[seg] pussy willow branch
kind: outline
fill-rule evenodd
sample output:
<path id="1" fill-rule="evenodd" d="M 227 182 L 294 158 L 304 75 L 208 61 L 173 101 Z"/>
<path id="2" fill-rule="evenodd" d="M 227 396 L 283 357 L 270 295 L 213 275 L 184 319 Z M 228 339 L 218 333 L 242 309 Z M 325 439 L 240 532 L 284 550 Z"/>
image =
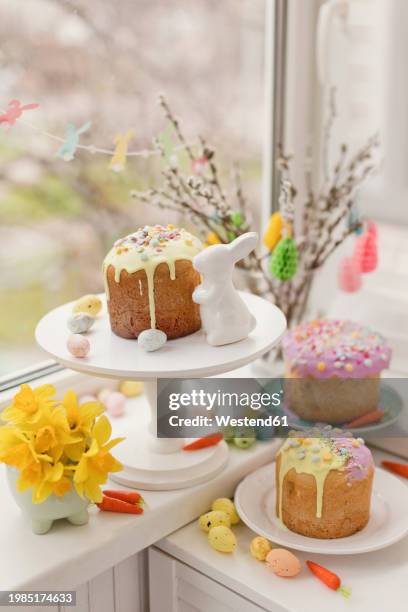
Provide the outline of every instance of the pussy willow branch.
<path id="1" fill-rule="evenodd" d="M 327 260 L 336 248 L 352 233 L 361 226 L 359 222 L 352 225 L 345 224 L 354 202 L 354 194 L 374 168 L 373 154 L 378 145 L 378 139 L 375 135 L 359 150 L 347 160 L 348 147 L 344 144 L 340 146 L 338 158 L 330 174 L 329 169 L 329 149 L 332 128 L 336 117 L 334 93 L 331 92 L 328 121 L 325 126 L 324 154 L 328 172 L 323 184 L 316 194 L 312 187 L 311 166 L 306 169 L 307 196 L 304 203 L 301 233 L 294 237 L 297 245 L 299 258 L 298 273 L 292 281 L 284 282 L 271 278 L 264 255 L 251 253 L 239 266 L 251 274 L 256 282 L 255 293 L 274 301 L 284 312 L 290 324 L 304 316 L 315 273 Z M 175 162 L 169 163 L 164 148 L 156 138 L 155 145 L 159 151 L 165 165 L 162 171 L 164 186 L 159 189 L 152 189 L 142 193 L 132 192 L 133 196 L 144 202 L 190 217 L 205 236 L 210 232 L 222 243 L 231 242 L 231 236 L 238 236 L 250 229 L 249 207 L 243 193 L 239 171 L 234 167 L 234 189 L 230 197 L 220 181 L 215 150 L 201 137 L 197 140 L 198 154 L 193 146 L 189 145 L 184 135 L 179 121 L 172 112 L 165 98 L 161 96 L 159 102 L 167 120 L 173 128 L 179 144 L 186 150 L 192 166 L 198 162 L 202 165 L 202 173 L 195 175 L 185 175 Z M 293 203 L 297 192 L 291 180 L 291 156 L 284 153 L 282 145 L 278 145 L 277 165 L 283 179 L 290 182 L 290 196 Z M 243 216 L 243 223 L 238 228 L 233 222 L 233 211 L 240 211 Z M 345 229 L 339 230 L 344 223 Z"/>

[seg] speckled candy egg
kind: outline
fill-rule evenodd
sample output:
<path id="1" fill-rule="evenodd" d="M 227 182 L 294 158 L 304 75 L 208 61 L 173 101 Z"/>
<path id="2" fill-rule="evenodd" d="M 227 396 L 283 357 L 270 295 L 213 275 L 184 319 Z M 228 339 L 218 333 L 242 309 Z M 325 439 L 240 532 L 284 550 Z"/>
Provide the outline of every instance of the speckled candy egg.
<path id="1" fill-rule="evenodd" d="M 241 449 L 246 449 L 253 445 L 254 444 L 256 440 L 255 436 L 251 437 L 236 437 L 233 439 L 234 445 Z"/>
<path id="2" fill-rule="evenodd" d="M 129 398 L 138 396 L 143 393 L 144 386 L 142 381 L 121 381 L 119 385 L 119 391 L 124 395 Z"/>
<path id="3" fill-rule="evenodd" d="M 258 536 L 253 539 L 250 544 L 250 552 L 252 556 L 256 559 L 260 561 L 265 561 L 266 558 L 269 552 L 271 551 L 272 547 L 269 541 L 265 537 Z"/>
<path id="4" fill-rule="evenodd" d="M 119 417 L 123 415 L 125 411 L 125 406 L 126 398 L 122 393 L 118 392 L 111 392 L 107 397 L 104 402 L 107 411 L 111 416 L 115 417 Z"/>
<path id="5" fill-rule="evenodd" d="M 78 358 L 85 358 L 88 354 L 90 350 L 90 344 L 88 339 L 79 334 L 73 334 L 68 337 L 67 343 L 67 347 L 69 352 L 74 356 Z"/>
<path id="6" fill-rule="evenodd" d="M 213 528 L 222 525 L 230 528 L 231 523 L 229 515 L 227 513 L 220 511 L 212 511 L 200 516 L 198 521 L 200 529 L 207 533 Z"/>
<path id="7" fill-rule="evenodd" d="M 70 316 L 67 322 L 67 325 L 70 331 L 75 334 L 85 333 L 90 330 L 95 321 L 94 317 L 82 312 L 80 312 Z"/>
<path id="8" fill-rule="evenodd" d="M 230 553 L 234 551 L 237 545 L 237 541 L 235 536 L 231 529 L 223 525 L 220 525 L 211 529 L 208 534 L 208 540 L 211 546 L 217 551 L 226 553 Z"/>
<path id="9" fill-rule="evenodd" d="M 289 551 L 284 549 L 277 548 L 271 550 L 266 557 L 266 562 L 273 572 L 277 575 L 283 577 L 293 577 L 299 574 L 301 569 L 300 561 L 298 559 L 294 554 Z"/>
<path id="10" fill-rule="evenodd" d="M 167 340 L 167 335 L 163 331 L 154 329 L 149 329 L 141 332 L 138 337 L 138 343 L 144 351 L 148 352 L 152 352 L 157 350 L 164 346 Z"/>
<path id="11" fill-rule="evenodd" d="M 230 516 L 231 525 L 234 525 L 240 522 L 240 519 L 236 511 L 234 503 L 228 498 L 218 498 L 213 502 L 212 507 L 212 511 L 221 511 L 226 513 Z"/>
<path id="12" fill-rule="evenodd" d="M 74 304 L 72 309 L 73 313 L 85 313 L 94 317 L 98 315 L 102 308 L 102 302 L 100 298 L 96 295 L 89 294 L 82 297 L 77 300 Z"/>

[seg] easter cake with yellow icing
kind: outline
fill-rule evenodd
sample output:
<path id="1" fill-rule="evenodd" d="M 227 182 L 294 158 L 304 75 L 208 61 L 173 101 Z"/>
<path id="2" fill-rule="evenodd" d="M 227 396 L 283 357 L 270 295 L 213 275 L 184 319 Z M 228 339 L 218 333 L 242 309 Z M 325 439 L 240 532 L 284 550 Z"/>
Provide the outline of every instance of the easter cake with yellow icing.
<path id="1" fill-rule="evenodd" d="M 196 332 L 201 326 L 199 307 L 192 301 L 192 294 L 195 288 L 200 282 L 200 274 L 193 268 L 192 260 L 203 248 L 201 241 L 185 230 L 169 226 L 155 225 L 142 227 L 135 232 L 117 241 L 104 260 L 103 269 L 105 281 L 105 288 L 112 331 L 119 336 L 126 338 L 137 338 L 140 333 L 147 329 L 158 329 L 164 332 L 170 340 Z"/>
<path id="2" fill-rule="evenodd" d="M 348 536 L 364 528 L 369 519 L 372 484 L 374 472 L 374 466 L 371 453 L 361 438 L 343 437 L 319 437 L 315 438 L 299 437 L 289 437 L 278 451 L 276 459 L 276 514 L 286 527 L 299 534 L 310 537 L 328 539 Z"/>

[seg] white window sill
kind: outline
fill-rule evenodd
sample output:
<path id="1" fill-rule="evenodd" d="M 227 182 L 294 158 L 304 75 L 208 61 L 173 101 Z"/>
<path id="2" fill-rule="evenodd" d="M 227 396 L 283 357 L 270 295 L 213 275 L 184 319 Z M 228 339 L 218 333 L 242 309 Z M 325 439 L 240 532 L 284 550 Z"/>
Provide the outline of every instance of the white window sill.
<path id="1" fill-rule="evenodd" d="M 248 450 L 231 449 L 229 461 L 222 473 L 209 482 L 192 488 L 165 492 L 147 491 L 143 493 L 146 501 L 145 514 L 136 516 L 104 513 L 92 508 L 89 525 L 74 528 L 64 521 L 57 522 L 49 533 L 43 536 L 33 535 L 28 520 L 19 511 L 10 494 L 6 480 L 4 465 L 0 471 L 0 498 L 2 502 L 2 519 L 0 523 L 0 539 L 3 552 L 0 562 L 1 585 L 3 590 L 33 589 L 72 589 L 84 583 L 185 525 L 207 510 L 214 498 L 221 496 L 232 496 L 236 486 L 244 476 L 258 467 L 271 461 L 278 442 L 259 442 Z M 63 371 L 52 376 L 46 381 L 55 383 L 59 392 L 74 384 L 76 391 L 88 392 L 92 391 L 93 378 L 83 377 L 68 371 Z M 120 488 L 116 483 L 109 483 L 110 488 Z M 94 383 L 100 388 L 100 379 Z"/>

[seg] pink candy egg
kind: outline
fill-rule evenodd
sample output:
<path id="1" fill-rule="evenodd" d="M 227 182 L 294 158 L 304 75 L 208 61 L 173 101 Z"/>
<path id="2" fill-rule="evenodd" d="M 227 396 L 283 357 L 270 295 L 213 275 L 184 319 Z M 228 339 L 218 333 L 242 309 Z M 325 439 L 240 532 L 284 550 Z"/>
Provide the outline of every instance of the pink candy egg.
<path id="1" fill-rule="evenodd" d="M 85 358 L 88 354 L 90 350 L 90 345 L 89 340 L 80 334 L 73 334 L 68 337 L 67 344 L 67 348 L 70 353 L 74 356 L 78 358 Z"/>
<path id="2" fill-rule="evenodd" d="M 299 574 L 301 569 L 300 561 L 298 559 L 294 554 L 289 551 L 284 549 L 277 548 L 271 550 L 266 557 L 266 563 L 275 574 L 282 577 L 293 577 Z"/>
<path id="3" fill-rule="evenodd" d="M 108 413 L 113 417 L 119 417 L 123 415 L 125 411 L 125 406 L 126 398 L 122 393 L 118 392 L 112 392 L 107 397 L 104 402 Z"/>
<path id="4" fill-rule="evenodd" d="M 109 388 L 102 388 L 98 393 L 97 397 L 100 402 L 105 403 L 108 396 L 113 393 L 113 390 Z"/>

